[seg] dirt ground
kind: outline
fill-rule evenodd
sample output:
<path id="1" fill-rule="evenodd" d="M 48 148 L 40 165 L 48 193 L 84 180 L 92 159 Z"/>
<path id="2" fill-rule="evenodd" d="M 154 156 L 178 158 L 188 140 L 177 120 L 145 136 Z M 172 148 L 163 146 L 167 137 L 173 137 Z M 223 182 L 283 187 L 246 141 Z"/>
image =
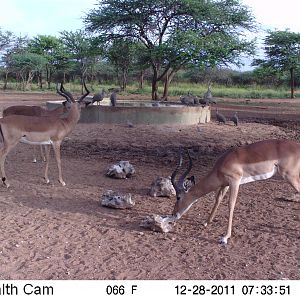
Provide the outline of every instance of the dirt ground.
<path id="1" fill-rule="evenodd" d="M 39 160 L 36 164 L 32 163 L 32 145 L 18 144 L 9 154 L 6 161 L 7 176 L 11 184 L 10 188 L 1 187 L 0 200 L 0 279 L 199 279 L 300 279 L 299 252 L 300 232 L 299 217 L 300 201 L 287 200 L 294 190 L 277 176 L 267 181 L 255 182 L 241 186 L 234 216 L 233 235 L 226 248 L 218 243 L 219 237 L 226 232 L 228 213 L 227 198 L 223 201 L 213 224 L 205 229 L 202 225 L 213 206 L 214 194 L 209 194 L 196 203 L 177 224 L 172 232 L 166 233 L 153 232 L 140 227 L 141 220 L 152 214 L 170 214 L 176 198 L 153 198 L 148 194 L 151 183 L 157 176 L 169 176 L 177 164 L 179 147 L 190 148 L 194 164 L 192 172 L 198 179 L 209 170 L 220 153 L 233 146 L 270 138 L 288 138 L 299 141 L 299 122 L 300 100 L 262 100 L 258 101 L 240 100 L 237 106 L 229 99 L 224 103 L 218 104 L 219 110 L 230 118 L 236 110 L 242 123 L 235 128 L 230 121 L 225 125 L 218 125 L 214 117 L 215 107 L 212 108 L 212 121 L 208 124 L 190 126 L 150 125 L 137 125 L 132 128 L 125 125 L 78 124 L 62 145 L 62 165 L 64 178 L 67 184 L 64 188 L 57 181 L 57 168 L 52 151 L 49 174 L 50 185 L 43 182 L 44 163 Z M 0 109 L 17 104 L 44 104 L 48 100 L 58 98 L 52 94 L 8 93 L 0 92 Z M 130 194 L 137 204 L 131 209 L 125 210 L 108 209 L 100 205 L 101 195 L 109 189 Z M 112 179 L 105 176 L 107 169 L 120 160 L 130 160 L 137 172 L 132 178 L 125 180 Z"/>

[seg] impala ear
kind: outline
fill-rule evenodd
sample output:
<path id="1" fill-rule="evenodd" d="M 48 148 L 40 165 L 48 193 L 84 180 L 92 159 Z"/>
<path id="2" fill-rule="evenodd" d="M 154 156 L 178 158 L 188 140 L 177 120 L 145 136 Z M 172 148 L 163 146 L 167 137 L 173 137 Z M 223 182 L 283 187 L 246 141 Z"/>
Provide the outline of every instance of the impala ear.
<path id="1" fill-rule="evenodd" d="M 184 181 L 183 185 L 185 192 L 188 192 L 190 188 L 194 186 L 195 184 L 195 177 L 193 176 L 189 176 L 191 177 L 186 178 Z"/>

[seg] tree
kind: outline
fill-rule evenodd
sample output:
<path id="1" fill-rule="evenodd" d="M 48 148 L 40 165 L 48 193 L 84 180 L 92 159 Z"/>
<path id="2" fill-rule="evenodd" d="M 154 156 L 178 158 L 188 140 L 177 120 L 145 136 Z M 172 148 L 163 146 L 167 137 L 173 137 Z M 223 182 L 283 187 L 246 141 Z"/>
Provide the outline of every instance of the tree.
<path id="1" fill-rule="evenodd" d="M 3 32 L 0 27 L 0 67 L 2 67 L 1 74 L 3 71 L 4 75 L 4 84 L 3 89 L 5 90 L 7 87 L 8 73 L 8 69 L 6 68 L 5 59 L 5 51 L 7 51 L 12 44 L 14 39 L 14 37 L 10 31 Z"/>
<path id="2" fill-rule="evenodd" d="M 254 24 L 253 18 L 247 8 L 241 5 L 239 0 L 146 0 L 142 1 L 134 0 L 104 0 L 98 2 L 98 8 L 90 11 L 85 18 L 86 30 L 97 34 L 105 42 L 121 38 L 131 39 L 142 43 L 144 47 L 144 53 L 152 67 L 152 99 L 158 99 L 158 82 L 162 80 L 165 82 L 165 98 L 167 94 L 167 88 L 176 72 L 196 58 L 204 64 L 209 57 L 209 64 L 217 64 L 220 60 L 225 61 L 233 58 L 232 53 L 238 54 L 243 52 L 252 51 L 252 44 L 240 40 L 240 34 L 243 28 L 249 30 L 253 28 Z M 224 38 L 226 42 L 218 44 Z"/>
<path id="3" fill-rule="evenodd" d="M 9 64 L 10 69 L 14 70 L 20 78 L 22 82 L 22 90 L 26 90 L 28 86 L 31 82 L 36 72 L 40 72 L 45 66 L 47 62 L 46 58 L 41 55 L 33 53 L 25 52 L 23 53 L 15 53 L 11 55 L 10 60 L 10 66 Z"/>
<path id="4" fill-rule="evenodd" d="M 119 39 L 113 41 L 107 52 L 107 56 L 109 61 L 115 68 L 117 73 L 119 84 L 122 90 L 126 89 L 128 78 L 128 74 L 129 70 L 133 67 L 135 50 L 135 44 L 128 40 L 123 39 Z"/>
<path id="5" fill-rule="evenodd" d="M 71 32 L 65 31 L 61 32 L 61 40 L 63 41 L 65 52 L 68 53 L 70 60 L 76 60 L 79 64 L 79 69 L 82 83 L 85 76 L 89 65 L 95 63 L 94 57 L 102 53 L 102 49 L 98 46 L 97 40 L 87 36 L 86 33 L 81 30 L 79 30 L 75 32 Z"/>
<path id="6" fill-rule="evenodd" d="M 61 56 L 63 43 L 59 39 L 53 36 L 39 35 L 29 42 L 29 52 L 42 55 L 47 61 L 45 66 L 46 70 L 46 80 L 48 84 L 48 89 L 50 89 L 52 76 L 58 61 Z M 42 89 L 42 71 L 39 75 L 40 86 Z"/>
<path id="7" fill-rule="evenodd" d="M 271 68 L 271 69 L 282 72 L 289 71 L 290 75 L 291 98 L 294 98 L 295 78 L 295 70 L 299 68 L 300 62 L 300 33 L 294 33 L 286 30 L 284 31 L 277 31 L 269 32 L 264 41 L 265 43 L 265 49 L 264 47 L 266 58 L 264 59 L 258 59 L 253 62 L 253 65 L 259 66 L 265 69 Z"/>
<path id="8" fill-rule="evenodd" d="M 12 32 L 8 31 L 2 31 L 0 27 L 0 52 L 4 50 L 11 45 L 14 39 Z"/>
<path id="9" fill-rule="evenodd" d="M 2 50 L 0 54 L 1 54 L 1 63 L 3 66 L 3 70 L 5 75 L 4 78 L 4 84 L 3 89 L 5 90 L 7 87 L 8 77 L 9 73 L 13 71 L 11 68 L 12 63 L 11 62 L 11 58 L 13 54 L 19 54 L 25 51 L 28 45 L 29 40 L 27 36 L 15 36 L 10 32 L 6 32 L 5 35 L 2 35 L 2 39 L 4 37 L 2 40 Z"/>

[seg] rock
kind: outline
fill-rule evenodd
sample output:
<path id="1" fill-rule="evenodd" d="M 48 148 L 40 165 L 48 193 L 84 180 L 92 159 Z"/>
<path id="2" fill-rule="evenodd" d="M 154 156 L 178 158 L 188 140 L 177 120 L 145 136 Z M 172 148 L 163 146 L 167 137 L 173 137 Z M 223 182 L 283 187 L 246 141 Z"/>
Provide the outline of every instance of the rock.
<path id="1" fill-rule="evenodd" d="M 117 192 L 111 191 L 113 190 L 108 190 L 102 195 L 101 200 L 101 205 L 104 206 L 113 208 L 124 209 L 131 208 L 135 205 L 135 201 L 131 199 L 131 194 L 121 194 Z"/>
<path id="2" fill-rule="evenodd" d="M 171 216 L 163 216 L 155 214 L 148 216 L 141 222 L 140 226 L 144 228 L 159 232 L 163 232 L 165 233 L 171 231 L 175 225 L 175 221 L 173 217 Z"/>
<path id="3" fill-rule="evenodd" d="M 170 176 L 168 177 L 157 177 L 152 183 L 150 188 L 150 192 L 149 192 L 152 197 L 170 197 L 177 194 L 176 193 L 175 190 L 172 184 Z"/>
<path id="4" fill-rule="evenodd" d="M 135 173 L 135 169 L 134 168 L 129 162 L 130 161 L 119 161 L 118 163 L 113 165 L 109 168 L 107 172 L 107 176 L 119 179 L 125 179 L 130 177 Z"/>

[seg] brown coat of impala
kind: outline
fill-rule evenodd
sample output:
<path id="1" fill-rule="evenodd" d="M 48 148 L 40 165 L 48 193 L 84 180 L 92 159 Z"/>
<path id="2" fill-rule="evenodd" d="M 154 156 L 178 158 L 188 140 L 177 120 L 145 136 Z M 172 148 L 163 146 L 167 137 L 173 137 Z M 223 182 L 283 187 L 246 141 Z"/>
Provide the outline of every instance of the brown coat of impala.
<path id="1" fill-rule="evenodd" d="M 10 115 L 0 119 L 0 134 L 2 138 L 3 144 L 0 150 L 0 165 L 2 176 L 2 181 L 8 188 L 9 186 L 4 166 L 7 154 L 21 141 L 36 145 L 52 145 L 54 150 L 58 168 L 59 176 L 59 181 L 64 187 L 65 183 L 62 177 L 60 151 L 60 147 L 63 140 L 73 129 L 77 123 L 80 117 L 80 103 L 89 93 L 85 85 L 86 93 L 76 102 L 71 94 L 64 90 L 62 83 L 60 90 L 57 90 L 59 94 L 66 98 L 68 102 L 69 110 L 67 117 L 51 116 L 34 116 Z M 48 171 L 50 147 L 47 147 L 46 158 L 45 179 L 47 183 L 49 182 Z"/>
<path id="2" fill-rule="evenodd" d="M 5 117 L 11 115 L 18 115 L 31 116 L 42 117 L 40 116 L 47 117 L 62 117 L 68 110 L 66 106 L 67 101 L 64 101 L 62 106 L 52 110 L 49 110 L 40 106 L 36 106 L 18 105 L 7 107 L 7 108 L 3 110 L 2 116 Z M 43 161 L 46 161 L 46 157 L 45 157 L 43 149 L 43 145 L 40 145 L 40 147 L 41 157 Z M 36 150 L 36 146 L 34 146 L 33 151 L 33 163 L 37 162 Z M 45 153 L 47 153 L 47 147 L 49 147 L 49 145 L 44 145 L 45 149 Z"/>
<path id="3" fill-rule="evenodd" d="M 189 155 L 190 162 L 188 168 L 176 183 L 175 178 L 182 163 L 182 153 L 181 155 L 180 162 L 171 177 L 176 193 L 177 200 L 173 210 L 173 220 L 178 220 L 191 206 L 196 201 L 201 197 L 213 191 L 216 191 L 216 200 L 205 226 L 212 221 L 216 213 L 217 208 L 229 189 L 229 215 L 227 233 L 220 241 L 226 245 L 228 239 L 231 237 L 233 214 L 240 185 L 259 180 L 271 178 L 274 174 L 278 173 L 279 175 L 293 186 L 298 194 L 300 190 L 300 144 L 289 140 L 265 140 L 251 144 L 231 149 L 224 153 L 216 162 L 213 168 L 207 175 L 195 182 L 194 176 L 188 179 L 191 186 L 188 190 L 185 185 L 186 177 L 192 168 L 192 162 Z"/>

